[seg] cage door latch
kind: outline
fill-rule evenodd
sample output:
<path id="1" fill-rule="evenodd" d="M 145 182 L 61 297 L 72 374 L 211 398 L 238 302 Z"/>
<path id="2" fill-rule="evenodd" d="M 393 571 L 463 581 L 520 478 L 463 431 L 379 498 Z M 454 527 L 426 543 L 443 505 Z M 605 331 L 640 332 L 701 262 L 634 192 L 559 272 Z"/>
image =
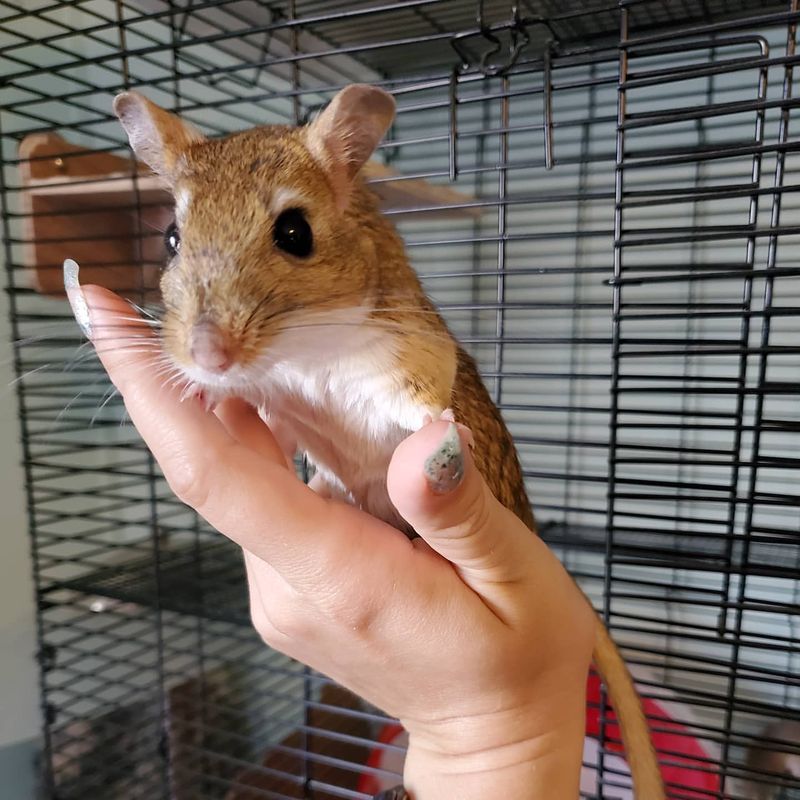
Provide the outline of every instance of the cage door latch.
<path id="1" fill-rule="evenodd" d="M 469 31 L 457 34 L 451 40 L 451 44 L 461 60 L 463 70 L 473 66 L 474 59 L 469 52 L 465 40 L 478 36 L 482 37 L 489 45 L 479 57 L 476 67 L 485 77 L 500 77 L 506 74 L 516 65 L 523 50 L 531 41 L 529 27 L 536 25 L 544 25 L 549 31 L 548 47 L 558 40 L 549 19 L 541 15 L 521 16 L 518 3 L 512 5 L 511 19 L 494 25 L 487 23 L 484 14 L 484 0 L 478 0 L 477 4 L 476 19 L 478 31 Z M 501 51 L 502 43 L 497 33 L 508 31 L 509 38 L 508 55 L 503 63 L 493 64 L 492 59 Z"/>

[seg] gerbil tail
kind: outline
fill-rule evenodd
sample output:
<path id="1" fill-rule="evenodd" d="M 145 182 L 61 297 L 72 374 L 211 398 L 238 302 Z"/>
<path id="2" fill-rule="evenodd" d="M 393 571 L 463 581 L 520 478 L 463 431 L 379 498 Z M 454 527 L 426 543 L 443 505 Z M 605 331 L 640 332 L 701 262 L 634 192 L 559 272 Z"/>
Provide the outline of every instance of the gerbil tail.
<path id="1" fill-rule="evenodd" d="M 666 793 L 646 718 L 632 678 L 622 657 L 598 616 L 596 623 L 596 642 L 593 654 L 595 665 L 607 688 L 618 722 L 632 775 L 635 796 L 636 800 L 665 800 Z"/>

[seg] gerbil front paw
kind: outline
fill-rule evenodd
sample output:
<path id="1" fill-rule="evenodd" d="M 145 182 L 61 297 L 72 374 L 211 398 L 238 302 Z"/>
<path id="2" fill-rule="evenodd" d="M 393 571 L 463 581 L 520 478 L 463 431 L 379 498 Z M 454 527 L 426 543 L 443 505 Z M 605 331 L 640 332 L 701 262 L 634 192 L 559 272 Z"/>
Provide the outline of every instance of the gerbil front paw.
<path id="1" fill-rule="evenodd" d="M 207 391 L 197 386 L 189 385 L 183 392 L 180 398 L 181 402 L 192 399 L 200 403 L 207 412 L 213 412 L 218 404 Z"/>
<path id="2" fill-rule="evenodd" d="M 454 412 L 451 408 L 447 408 L 442 411 L 435 414 L 427 412 L 423 415 L 422 424 L 419 429 L 431 423 L 435 420 L 443 419 L 452 422 L 456 422 Z"/>
<path id="3" fill-rule="evenodd" d="M 460 423 L 456 419 L 454 409 L 448 407 L 439 413 L 436 419 L 443 420 L 455 423 L 460 431 L 466 435 L 468 446 L 474 450 L 475 444 L 474 437 L 471 430 L 466 426 Z M 423 422 L 422 427 L 432 423 L 435 419 L 431 413 L 426 413 L 423 418 Z"/>

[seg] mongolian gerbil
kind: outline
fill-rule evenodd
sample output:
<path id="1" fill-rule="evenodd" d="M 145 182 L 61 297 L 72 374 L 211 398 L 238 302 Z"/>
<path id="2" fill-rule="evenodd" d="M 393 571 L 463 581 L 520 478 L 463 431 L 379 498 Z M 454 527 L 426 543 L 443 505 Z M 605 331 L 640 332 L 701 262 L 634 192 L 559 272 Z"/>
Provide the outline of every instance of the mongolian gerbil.
<path id="1" fill-rule="evenodd" d="M 164 237 L 171 258 L 160 282 L 165 310 L 162 332 L 164 350 L 182 380 L 214 402 L 233 394 L 263 408 L 272 428 L 288 450 L 300 449 L 315 467 L 314 488 L 346 499 L 410 534 L 388 498 L 385 481 L 389 460 L 398 443 L 430 420 L 449 413 L 474 432 L 476 464 L 498 499 L 534 530 L 534 523 L 513 441 L 483 384 L 473 359 L 460 347 L 425 294 L 406 257 L 402 242 L 358 174 L 394 119 L 395 103 L 391 95 L 372 86 L 354 85 L 342 90 L 315 120 L 306 127 L 273 126 L 258 128 L 211 140 L 135 92 L 119 95 L 113 105 L 137 155 L 168 183 L 175 198 L 175 220 Z M 598 618 L 594 660 L 609 689 L 620 722 L 638 800 L 660 800 L 666 795 L 639 700 L 624 662 Z"/>

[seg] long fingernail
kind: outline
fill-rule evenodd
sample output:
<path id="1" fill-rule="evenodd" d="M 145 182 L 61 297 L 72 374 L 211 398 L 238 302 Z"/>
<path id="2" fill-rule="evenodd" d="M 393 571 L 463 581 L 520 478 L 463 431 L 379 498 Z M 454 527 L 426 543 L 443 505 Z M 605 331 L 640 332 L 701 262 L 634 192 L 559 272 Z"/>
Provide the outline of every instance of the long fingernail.
<path id="1" fill-rule="evenodd" d="M 86 337 L 91 339 L 92 329 L 89 309 L 79 282 L 79 265 L 73 259 L 66 259 L 63 264 L 63 273 L 65 290 L 76 321 Z"/>
<path id="2" fill-rule="evenodd" d="M 447 432 L 437 448 L 427 459 L 424 466 L 424 474 L 432 491 L 436 494 L 445 494 L 455 489 L 462 481 L 464 474 L 464 459 L 460 439 L 456 425 L 451 422 L 448 427 Z"/>

